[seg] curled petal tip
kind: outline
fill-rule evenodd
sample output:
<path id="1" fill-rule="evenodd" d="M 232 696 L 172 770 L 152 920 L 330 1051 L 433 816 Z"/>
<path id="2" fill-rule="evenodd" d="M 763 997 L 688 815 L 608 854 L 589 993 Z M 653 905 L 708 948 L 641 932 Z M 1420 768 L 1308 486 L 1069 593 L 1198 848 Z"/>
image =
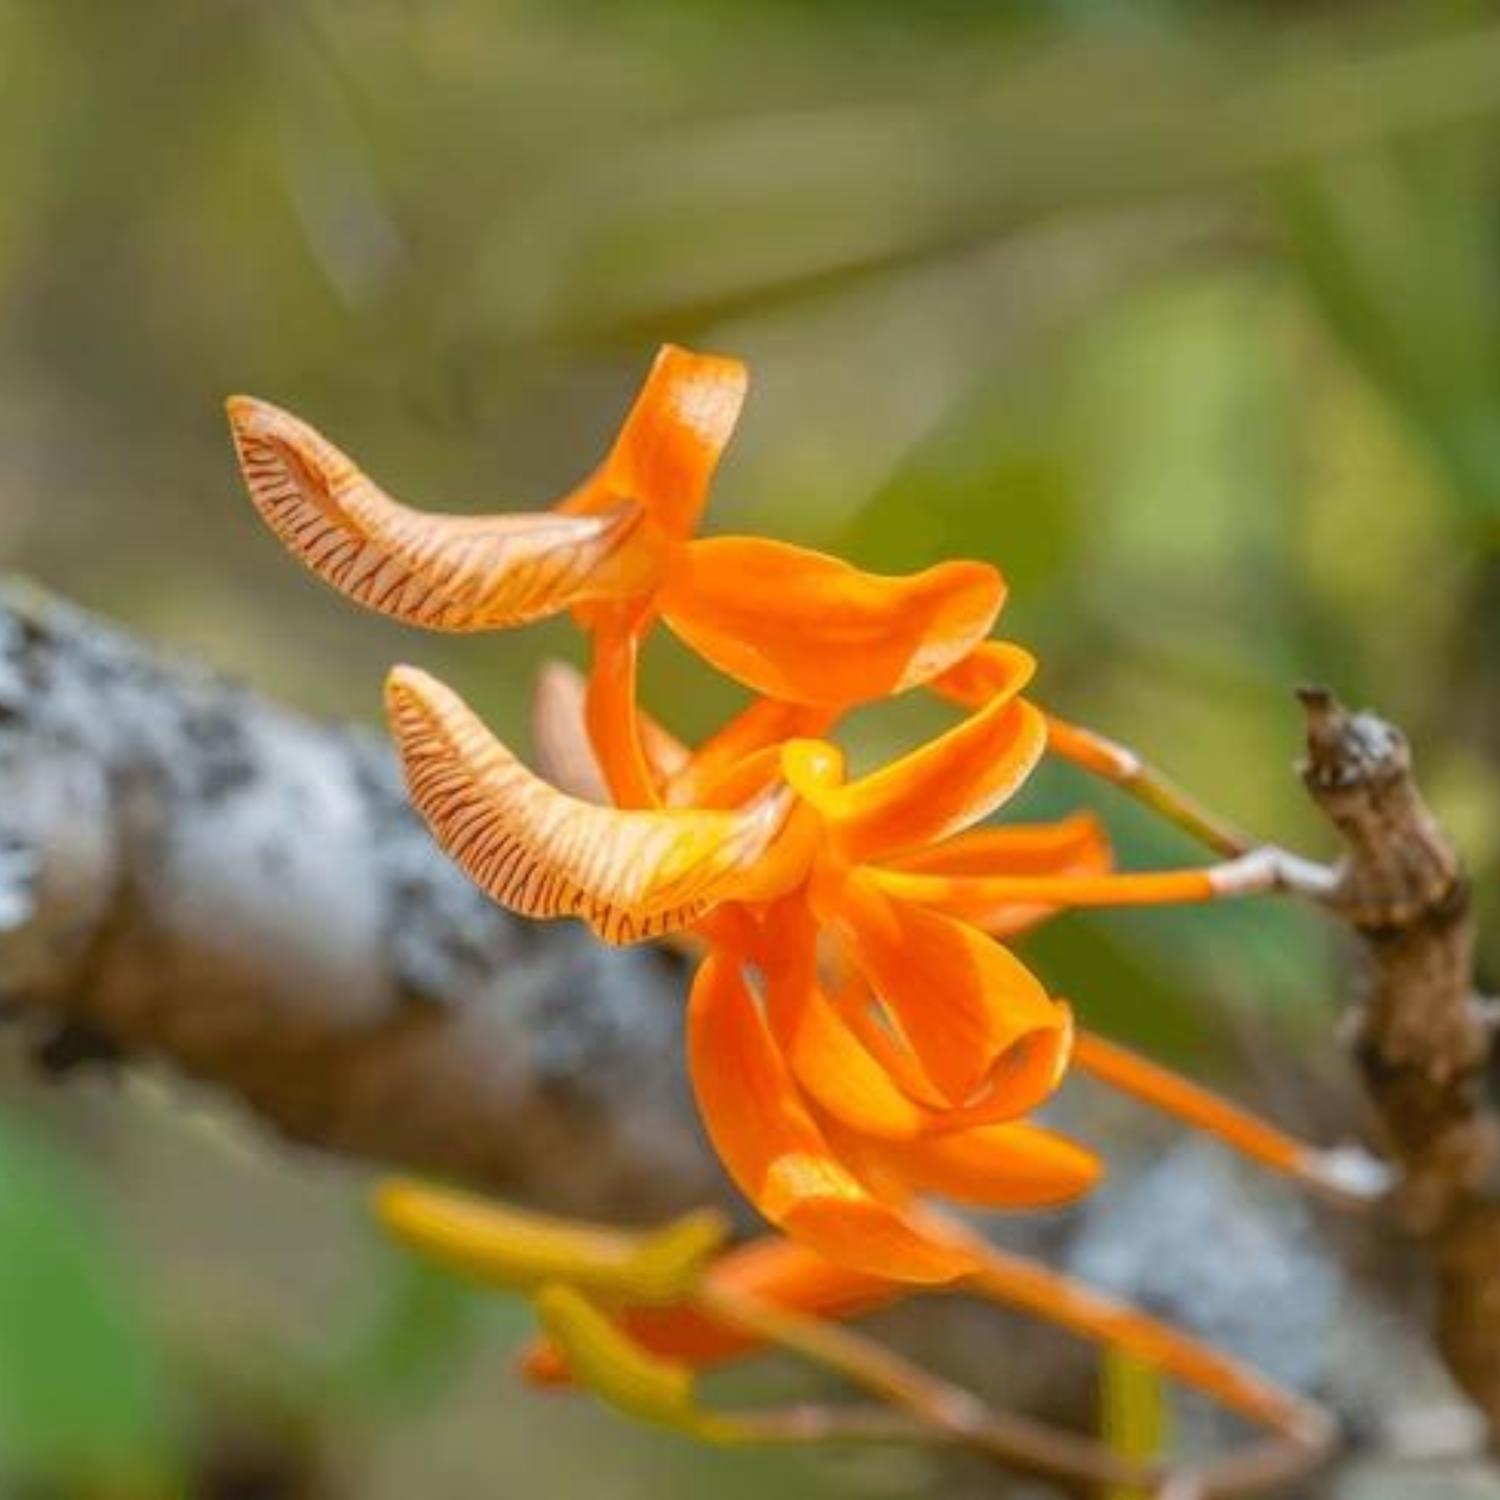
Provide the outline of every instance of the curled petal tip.
<path id="1" fill-rule="evenodd" d="M 421 668 L 398 663 L 388 671 L 384 685 L 383 698 L 387 717 L 399 743 L 403 744 L 416 734 L 431 731 L 437 727 L 440 714 L 439 705 L 452 691 Z"/>
<path id="2" fill-rule="evenodd" d="M 425 696 L 431 694 L 433 690 L 443 690 L 443 685 L 435 678 L 421 669 L 407 664 L 395 664 L 389 670 L 385 679 L 384 694 L 387 707 L 392 713 L 422 711 Z"/>
<path id="3" fill-rule="evenodd" d="M 639 395 L 625 421 L 603 471 L 605 490 L 639 501 L 665 535 L 681 541 L 694 531 L 721 456 L 733 434 L 748 386 L 747 368 L 738 359 L 695 352 L 669 343 L 661 347 Z"/>
<path id="4" fill-rule="evenodd" d="M 254 422 L 261 407 L 265 405 L 257 398 L 244 394 L 235 393 L 225 398 L 224 404 L 227 417 L 232 426 L 236 428 L 247 428 Z"/>

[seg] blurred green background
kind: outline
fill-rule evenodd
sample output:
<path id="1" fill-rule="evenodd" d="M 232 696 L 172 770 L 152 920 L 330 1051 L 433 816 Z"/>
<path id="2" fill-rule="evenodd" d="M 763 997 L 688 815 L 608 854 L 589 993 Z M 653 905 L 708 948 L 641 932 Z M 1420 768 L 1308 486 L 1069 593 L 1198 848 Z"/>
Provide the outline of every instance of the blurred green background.
<path id="1" fill-rule="evenodd" d="M 995 559 L 1013 587 L 1003 626 L 1041 654 L 1045 701 L 1138 746 L 1247 827 L 1317 853 L 1328 849 L 1295 784 L 1296 682 L 1320 680 L 1399 719 L 1486 895 L 1500 848 L 1500 570 L 1500 13 L 1494 5 L 946 0 L 0 0 L 0 529 L 7 565 L 314 712 L 374 718 L 384 666 L 415 658 L 453 680 L 513 736 L 536 661 L 575 646 L 560 628 L 459 643 L 421 638 L 345 605 L 285 559 L 242 498 L 223 428 L 222 396 L 245 389 L 316 422 L 402 498 L 442 508 L 525 508 L 563 491 L 592 466 L 662 339 L 734 352 L 751 362 L 754 394 L 713 502 L 713 528 L 778 533 L 896 570 L 960 552 Z M 0 1132 L 0 1474 L 7 1496 L 192 1492 L 227 1497 L 559 1495 L 691 1496 L 916 1494 L 919 1472 L 897 1457 L 723 1458 L 518 1389 L 501 1357 L 523 1320 L 415 1273 L 381 1251 L 359 1221 L 355 1173 L 279 1153 L 235 1121 L 142 1079 L 46 1091 L 9 1059 Z M 1261 905 L 1228 913 L 1073 918 L 1035 944 L 1049 978 L 1101 1024 L 1257 1093 L 1279 1046 L 1327 1053 L 1340 968 L 1315 924 Z M 729 703 L 666 648 L 648 671 L 650 703 L 675 729 L 701 733 Z M 1128 859 L 1164 863 L 1192 852 L 1105 798 Z M 863 754 L 892 747 L 931 722 L 908 706 L 860 725 Z M 1041 777 L 1028 806 L 1060 810 L 1087 790 L 1062 771 Z"/>

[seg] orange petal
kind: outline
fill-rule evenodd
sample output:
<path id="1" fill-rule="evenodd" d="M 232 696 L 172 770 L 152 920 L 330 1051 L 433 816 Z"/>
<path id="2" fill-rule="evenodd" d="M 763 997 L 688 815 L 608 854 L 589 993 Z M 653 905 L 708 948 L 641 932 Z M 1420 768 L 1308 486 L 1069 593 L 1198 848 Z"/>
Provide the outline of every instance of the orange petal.
<path id="1" fill-rule="evenodd" d="M 755 777 L 774 774 L 776 763 L 772 752 L 786 740 L 824 733 L 836 717 L 836 712 L 825 707 L 788 703 L 771 698 L 757 698 L 698 748 L 674 776 L 666 796 L 670 805 L 724 805 L 745 796 Z"/>
<path id="2" fill-rule="evenodd" d="M 952 1108 L 934 1094 L 896 1035 L 869 1012 L 870 991 L 858 978 L 858 996 L 846 992 L 839 1007 L 830 1002 L 822 988 L 816 933 L 808 915 L 791 901 L 769 917 L 754 955 L 765 980 L 767 1021 L 774 1039 L 801 1088 L 826 1118 L 861 1136 L 900 1141 L 1015 1118 L 1033 1108 L 1055 1090 L 1067 1052 L 1071 1029 L 1047 1033 L 1040 1041 L 1024 1042 L 1009 1049 L 991 1076 L 988 1095 L 976 1106 Z M 852 1012 L 855 1006 L 865 1007 L 865 1024 Z"/>
<path id="3" fill-rule="evenodd" d="M 881 860 L 884 866 L 908 871 L 950 875 L 1029 874 L 1065 875 L 1105 873 L 1111 866 L 1111 851 L 1106 830 L 1091 812 L 1079 812 L 1053 822 L 1004 825 L 973 830 L 942 841 Z"/>
<path id="4" fill-rule="evenodd" d="M 963 913 L 980 912 L 1017 905 L 1037 905 L 1055 908 L 1116 907 L 1198 903 L 1270 888 L 1267 862 L 1245 858 L 1212 867 L 1072 876 L 1045 874 L 952 876 L 871 868 L 870 878 L 892 897 L 939 911 Z"/>
<path id="5" fill-rule="evenodd" d="M 834 1321 L 858 1316 L 900 1298 L 904 1289 L 898 1282 L 853 1271 L 829 1260 L 798 1241 L 781 1236 L 765 1236 L 732 1251 L 714 1263 L 705 1276 L 711 1286 L 754 1298 L 780 1309 Z M 629 1308 L 620 1317 L 624 1330 L 648 1352 L 698 1368 L 711 1367 L 756 1351 L 763 1341 L 740 1326 L 723 1324 L 691 1306 Z M 571 1378 L 562 1352 L 548 1340 L 537 1340 L 523 1354 L 526 1377 L 540 1384 L 564 1384 Z"/>
<path id="6" fill-rule="evenodd" d="M 879 1200 L 833 1154 L 824 1135 L 801 1099 L 736 962 L 722 955 L 710 955 L 695 978 L 688 1010 L 688 1054 L 693 1081 L 706 1129 L 730 1176 L 767 1219 L 842 1267 L 903 1282 L 938 1283 L 952 1280 L 974 1268 L 975 1253 L 956 1231 L 933 1231 L 917 1210 Z"/>
<path id="7" fill-rule="evenodd" d="M 692 542 L 674 552 L 657 602 L 672 629 L 711 664 L 757 691 L 779 699 L 806 704 L 849 705 L 900 691 L 922 682 L 968 654 L 987 633 L 1003 600 L 1004 585 L 996 569 L 978 562 L 948 562 L 902 578 L 866 573 L 827 555 L 772 540 L 732 537 Z"/>
<path id="8" fill-rule="evenodd" d="M 931 1126 L 937 1114 L 905 1095 L 882 1064 L 855 1036 L 812 978 L 767 974 L 767 1018 L 788 1065 L 801 1088 L 831 1118 L 866 1136 L 906 1139 L 921 1134 Z"/>
<path id="9" fill-rule="evenodd" d="M 752 952 L 765 986 L 765 1016 L 772 1037 L 794 1078 L 807 1096 L 825 1115 L 863 1134 L 904 1138 L 923 1133 L 935 1115 L 901 1091 L 881 1061 L 882 1053 L 867 1048 L 823 993 L 817 926 L 804 901 L 794 897 L 768 914 Z"/>
<path id="10" fill-rule="evenodd" d="M 890 1013 L 876 998 L 867 980 L 859 973 L 844 973 L 836 990 L 828 998 L 839 1021 L 876 1062 L 897 1090 L 920 1109 L 933 1132 L 1012 1120 L 1044 1103 L 1057 1090 L 1070 1060 L 1075 1027 L 1071 1009 L 1062 1000 L 1056 1000 L 1060 1021 L 1056 1029 L 1032 1032 L 1010 1047 L 992 1069 L 978 1103 L 956 1107 L 935 1088 L 893 1021 Z M 830 1087 L 837 1090 L 840 1068 L 847 1072 L 855 1064 L 837 1052 L 848 1043 L 835 1036 L 817 1039 Z M 873 1112 L 848 1122 L 872 1135 L 902 1138 L 907 1130 L 897 1122 L 909 1118 L 892 1110 L 884 1130 Z M 802 1086 L 835 1118 L 839 1117 L 837 1103 L 810 1071 Z M 805 1058 L 813 1051 L 806 1039 L 798 1043 Z M 830 958 L 842 959 L 836 949 Z"/>
<path id="11" fill-rule="evenodd" d="M 1015 697 L 1034 671 L 1034 659 L 1017 647 L 996 643 L 987 649 L 1010 666 L 1009 679 L 987 705 L 956 727 L 880 770 L 829 792 L 820 808 L 836 830 L 846 857 L 858 861 L 933 843 L 988 816 L 1019 789 L 1046 750 L 1046 723 L 1038 710 Z"/>
<path id="12" fill-rule="evenodd" d="M 1040 1208 L 1069 1202 L 1092 1189 L 1103 1171 L 1098 1158 L 1060 1135 L 1026 1122 L 980 1125 L 966 1130 L 906 1140 L 847 1141 L 846 1148 L 873 1183 L 889 1176 L 914 1192 L 934 1194 L 953 1201 L 988 1209 Z"/>
<path id="13" fill-rule="evenodd" d="M 604 804 L 611 800 L 597 756 L 588 736 L 585 707 L 588 680 L 571 665 L 558 661 L 545 662 L 538 676 L 532 702 L 532 734 L 539 772 L 553 785 L 581 800 Z M 654 781 L 664 784 L 684 770 L 691 753 L 648 713 L 637 710 L 640 743 Z"/>
<path id="14" fill-rule="evenodd" d="M 591 515 L 454 516 L 415 511 L 390 498 L 344 454 L 308 424 L 264 401 L 237 395 L 227 403 L 232 433 L 250 495 L 263 517 L 293 553 L 322 578 L 359 603 L 412 624 L 438 630 L 467 631 L 514 626 L 586 601 L 649 592 L 659 566 L 658 549 L 646 539 L 641 507 L 619 500 Z"/>
<path id="15" fill-rule="evenodd" d="M 1006 949 L 971 926 L 934 911 L 888 897 L 873 881 L 873 872 L 856 871 L 834 888 L 814 892 L 820 917 L 836 934 L 849 964 L 861 973 L 889 1014 L 929 1083 L 949 1105 L 979 1104 L 1008 1051 L 1023 1044 L 1053 1048 L 1067 1025 L 1067 1011 L 1052 1000 L 1031 972 Z"/>
<path id="16" fill-rule="evenodd" d="M 860 1028 L 809 978 L 767 969 L 767 1017 L 774 1035 L 798 1084 L 827 1118 L 860 1135 L 880 1140 L 903 1141 L 1011 1120 L 1035 1108 L 1055 1091 L 1068 1055 L 1069 1029 L 1051 1031 L 1011 1047 L 990 1075 L 988 1091 L 980 1104 L 957 1108 L 944 1105 L 919 1078 L 913 1087 L 911 1057 L 902 1055 L 901 1041 L 873 1020 L 869 1028 Z"/>
<path id="17" fill-rule="evenodd" d="M 415 668 L 396 668 L 388 679 L 387 704 L 412 800 L 445 850 L 492 898 L 520 914 L 538 917 L 577 916 L 611 944 L 637 941 L 682 928 L 735 889 L 776 836 L 788 812 L 788 798 L 775 794 L 740 812 L 622 811 L 581 802 L 560 792 L 529 772 L 450 689 Z"/>
<path id="18" fill-rule="evenodd" d="M 1014 825 L 976 829 L 941 842 L 881 861 L 887 867 L 910 873 L 964 877 L 994 874 L 1082 877 L 1104 874 L 1112 867 L 1112 852 L 1103 826 L 1089 813 L 1078 813 L 1055 823 Z M 958 897 L 940 908 L 996 936 L 1012 936 L 1051 915 L 1055 907 L 1009 901 L 965 900 L 960 887 Z"/>
<path id="19" fill-rule="evenodd" d="M 733 433 L 747 391 L 748 377 L 745 365 L 733 358 L 700 354 L 667 344 L 659 353 L 605 463 L 591 481 L 563 503 L 562 510 L 583 514 L 627 499 L 640 502 L 661 532 L 673 540 L 685 539 L 695 531 L 716 467 Z"/>
<path id="20" fill-rule="evenodd" d="M 1011 662 L 987 646 L 982 646 L 931 678 L 926 685 L 932 692 L 964 707 L 981 708 L 1006 691 L 1013 674 Z"/>

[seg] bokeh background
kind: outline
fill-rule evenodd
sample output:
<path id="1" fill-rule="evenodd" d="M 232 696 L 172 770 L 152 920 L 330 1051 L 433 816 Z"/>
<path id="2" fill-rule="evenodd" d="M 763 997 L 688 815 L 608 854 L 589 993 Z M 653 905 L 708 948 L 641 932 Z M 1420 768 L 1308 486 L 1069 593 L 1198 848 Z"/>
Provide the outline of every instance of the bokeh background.
<path id="1" fill-rule="evenodd" d="M 452 643 L 419 637 L 346 606 L 290 563 L 249 511 L 234 474 L 219 403 L 244 389 L 313 419 L 401 497 L 441 508 L 524 508 L 564 491 L 591 467 L 661 340 L 741 354 L 754 392 L 713 502 L 713 528 L 777 533 L 893 570 L 965 553 L 998 561 L 1012 584 L 1004 627 L 1041 654 L 1045 701 L 1139 746 L 1245 826 L 1318 854 L 1328 848 L 1295 783 L 1296 682 L 1318 680 L 1401 721 L 1488 900 L 1500 845 L 1500 572 L 1500 15 L 1492 4 L 1063 0 L 0 0 L 0 539 L 6 566 L 315 713 L 374 719 L 385 665 L 412 658 L 441 671 L 513 736 L 537 661 L 575 648 L 561 629 Z M 504 1360 L 524 1321 L 400 1263 L 362 1225 L 358 1173 L 283 1152 L 208 1102 L 140 1077 L 46 1088 L 12 1055 L 0 1075 L 0 1493 L 108 1496 L 128 1471 L 227 1497 L 563 1495 L 748 1497 L 774 1485 L 790 1500 L 921 1493 L 919 1472 L 898 1455 L 725 1458 L 520 1389 Z M 1327 1057 L 1343 965 L 1317 924 L 1266 904 L 1218 914 L 1079 916 L 1038 939 L 1036 961 L 1098 1024 L 1293 1113 L 1275 1059 Z M 730 702 L 666 646 L 649 667 L 649 700 L 674 729 L 703 732 Z M 1109 798 L 1102 803 L 1129 860 L 1164 863 L 1192 852 Z M 878 756 L 929 722 L 911 705 L 859 724 L 859 753 Z M 1061 810 L 1089 790 L 1052 771 L 1028 795 L 1030 809 Z"/>

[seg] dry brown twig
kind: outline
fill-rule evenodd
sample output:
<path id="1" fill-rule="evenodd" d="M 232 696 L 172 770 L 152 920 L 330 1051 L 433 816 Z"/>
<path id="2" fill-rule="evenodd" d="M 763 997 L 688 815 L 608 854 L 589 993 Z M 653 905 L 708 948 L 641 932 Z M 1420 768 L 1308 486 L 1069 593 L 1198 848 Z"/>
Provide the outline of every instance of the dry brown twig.
<path id="1" fill-rule="evenodd" d="M 1500 1123 L 1492 1080 L 1497 1013 L 1494 1001 L 1477 993 L 1474 971 L 1474 925 L 1468 886 L 1458 856 L 1420 795 L 1406 741 L 1396 728 L 1369 713 L 1351 714 L 1325 689 L 1303 689 L 1309 740 L 1302 776 L 1312 798 L 1338 829 L 1347 847 L 1336 887 L 1324 901 L 1359 937 L 1364 963 L 1362 993 L 1349 1014 L 1348 1039 L 1400 1177 L 1391 1202 L 1397 1219 L 1429 1256 L 1437 1288 L 1436 1339 L 1450 1372 L 1486 1417 L 1493 1447 L 1500 1448 Z"/>

